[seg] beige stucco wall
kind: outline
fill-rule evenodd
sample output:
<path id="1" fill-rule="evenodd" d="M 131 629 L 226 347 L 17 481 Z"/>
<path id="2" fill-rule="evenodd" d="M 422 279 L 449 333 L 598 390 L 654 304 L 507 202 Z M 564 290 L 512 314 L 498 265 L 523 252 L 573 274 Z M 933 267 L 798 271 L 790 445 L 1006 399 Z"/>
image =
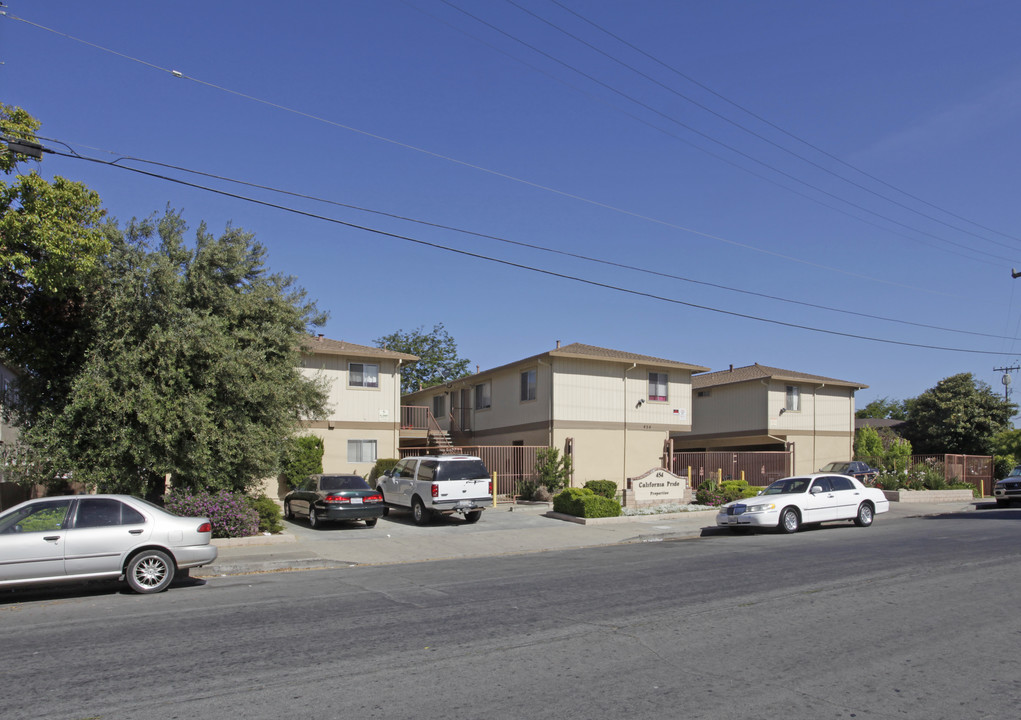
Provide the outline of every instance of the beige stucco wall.
<path id="1" fill-rule="evenodd" d="M 641 365 L 636 366 L 565 357 L 554 358 L 554 419 L 557 423 L 581 421 L 589 422 L 667 425 L 689 426 L 691 417 L 691 371 L 672 368 L 652 368 Z M 668 374 L 667 402 L 649 400 L 649 371 Z"/>
<path id="2" fill-rule="evenodd" d="M 699 398 L 696 390 L 692 399 L 692 411 L 693 417 L 691 437 L 719 433 L 759 431 L 764 427 L 769 408 L 767 387 L 760 382 L 756 381 L 707 388 L 708 395 Z"/>
<path id="3" fill-rule="evenodd" d="M 815 472 L 829 462 L 844 461 L 850 460 L 852 456 L 853 435 L 847 434 L 824 435 L 805 433 L 789 435 L 789 441 L 794 443 L 794 473 L 799 474 L 805 474 Z"/>
<path id="4" fill-rule="evenodd" d="M 610 480 L 617 483 L 619 491 L 624 489 L 626 479 L 643 474 L 652 468 L 661 467 L 665 441 L 667 434 L 666 430 L 646 431 L 629 427 L 626 435 L 621 426 L 602 428 L 558 428 L 554 433 L 554 445 L 562 450 L 568 438 L 572 438 L 575 458 L 573 485 L 580 487 L 590 480 Z"/>

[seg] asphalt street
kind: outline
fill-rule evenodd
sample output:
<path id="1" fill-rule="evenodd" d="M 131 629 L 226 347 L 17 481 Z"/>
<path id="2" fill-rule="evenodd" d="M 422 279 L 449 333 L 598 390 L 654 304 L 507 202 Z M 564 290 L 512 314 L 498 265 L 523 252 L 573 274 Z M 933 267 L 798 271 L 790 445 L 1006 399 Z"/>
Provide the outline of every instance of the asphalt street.
<path id="1" fill-rule="evenodd" d="M 0 603 L 6 680 L 0 693 L 5 718 L 347 717 L 386 718 L 673 718 L 767 717 L 810 718 L 1013 718 L 1020 696 L 1015 676 L 1018 627 L 1013 599 L 1021 588 L 1021 509 L 982 508 L 971 512 L 882 518 L 869 529 L 834 524 L 790 536 L 770 533 L 741 536 L 709 532 L 684 540 L 636 541 L 585 548 L 414 563 L 357 565 L 299 572 L 267 572 L 196 579 L 157 596 L 133 596 L 114 584 L 8 595 Z"/>

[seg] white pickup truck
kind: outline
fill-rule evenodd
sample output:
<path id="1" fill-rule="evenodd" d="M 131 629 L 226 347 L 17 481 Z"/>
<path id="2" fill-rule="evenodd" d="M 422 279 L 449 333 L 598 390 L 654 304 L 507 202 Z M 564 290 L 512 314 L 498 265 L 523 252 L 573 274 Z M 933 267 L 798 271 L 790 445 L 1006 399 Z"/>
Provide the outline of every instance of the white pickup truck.
<path id="1" fill-rule="evenodd" d="M 388 472 L 377 479 L 377 491 L 383 494 L 386 508 L 410 508 L 415 523 L 421 525 L 428 523 L 434 514 L 462 513 L 468 523 L 479 521 L 483 508 L 492 506 L 493 490 L 491 475 L 480 458 L 466 455 L 442 455 L 404 458 Z"/>

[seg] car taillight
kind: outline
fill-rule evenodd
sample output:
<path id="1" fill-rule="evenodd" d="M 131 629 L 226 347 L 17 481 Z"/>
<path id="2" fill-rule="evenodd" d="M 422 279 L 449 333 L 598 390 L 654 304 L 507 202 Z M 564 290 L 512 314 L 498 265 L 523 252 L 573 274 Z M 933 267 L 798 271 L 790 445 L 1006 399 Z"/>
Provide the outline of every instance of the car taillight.
<path id="1" fill-rule="evenodd" d="M 328 495 L 324 500 L 328 503 L 350 503 L 350 498 L 344 496 L 332 495 Z"/>
<path id="2" fill-rule="evenodd" d="M 197 532 L 203 533 L 212 531 L 212 527 L 210 522 L 205 522 L 199 526 Z"/>
<path id="3" fill-rule="evenodd" d="M 374 495 L 366 496 L 363 501 L 367 503 L 376 502 L 383 502 L 384 498 L 381 494 L 375 494 Z"/>
<path id="4" fill-rule="evenodd" d="M 493 494 L 493 484 L 492 480 L 490 480 L 488 486 L 488 492 L 491 497 Z"/>
<path id="5" fill-rule="evenodd" d="M 439 497 L 439 488 L 438 484 L 433 483 L 431 487 L 431 494 L 433 498 L 435 498 Z"/>

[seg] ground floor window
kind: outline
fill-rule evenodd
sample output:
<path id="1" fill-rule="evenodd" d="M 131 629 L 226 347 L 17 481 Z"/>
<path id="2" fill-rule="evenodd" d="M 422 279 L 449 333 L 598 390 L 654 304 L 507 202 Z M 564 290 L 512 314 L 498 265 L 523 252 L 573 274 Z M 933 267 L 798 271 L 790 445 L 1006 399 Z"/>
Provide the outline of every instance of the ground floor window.
<path id="1" fill-rule="evenodd" d="M 347 455 L 348 462 L 366 463 L 370 462 L 374 463 L 377 459 L 377 440 L 348 440 L 347 445 Z"/>

